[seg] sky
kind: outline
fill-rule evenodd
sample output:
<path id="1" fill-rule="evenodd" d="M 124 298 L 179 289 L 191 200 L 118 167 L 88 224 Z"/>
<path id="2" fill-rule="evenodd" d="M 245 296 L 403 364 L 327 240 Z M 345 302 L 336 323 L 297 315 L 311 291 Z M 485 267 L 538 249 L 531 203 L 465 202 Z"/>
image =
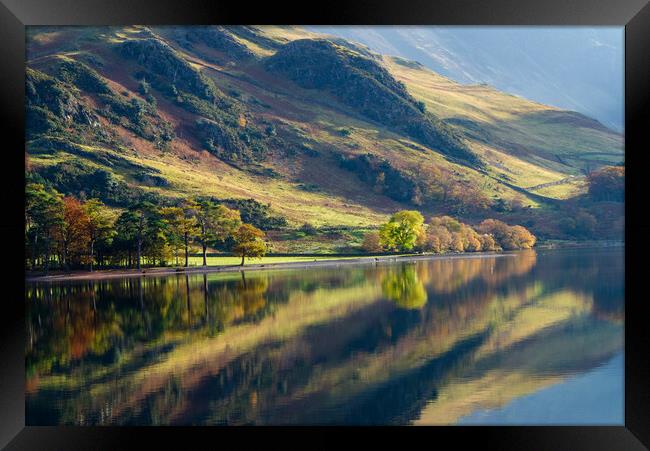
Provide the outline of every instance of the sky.
<path id="1" fill-rule="evenodd" d="M 414 60 L 447 77 L 464 84 L 487 83 L 500 90 L 546 104 L 579 112 L 598 120 L 608 127 L 620 132 L 624 126 L 624 27 L 613 27 L 463 26 L 309 26 L 309 30 L 339 36 L 365 45 L 378 52 Z"/>

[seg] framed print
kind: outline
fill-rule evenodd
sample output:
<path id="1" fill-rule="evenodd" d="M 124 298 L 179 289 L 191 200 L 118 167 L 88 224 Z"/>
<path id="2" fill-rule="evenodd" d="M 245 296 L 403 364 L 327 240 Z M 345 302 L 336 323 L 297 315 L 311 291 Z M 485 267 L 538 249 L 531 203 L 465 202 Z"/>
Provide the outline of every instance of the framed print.
<path id="1" fill-rule="evenodd" d="M 550 3 L 496 1 L 336 3 L 308 12 L 279 3 L 254 7 L 232 3 L 3 1 L 0 37 L 5 64 L 0 80 L 6 148 L 3 234 L 8 244 L 3 339 L 1 445 L 11 449 L 105 449 L 185 442 L 185 433 L 212 442 L 230 433 L 242 442 L 276 432 L 302 433 L 321 447 L 334 438 L 330 431 L 419 434 L 502 449 L 645 449 L 649 446 L 648 335 L 643 308 L 643 207 L 644 132 L 648 121 L 650 8 L 643 1 Z"/>

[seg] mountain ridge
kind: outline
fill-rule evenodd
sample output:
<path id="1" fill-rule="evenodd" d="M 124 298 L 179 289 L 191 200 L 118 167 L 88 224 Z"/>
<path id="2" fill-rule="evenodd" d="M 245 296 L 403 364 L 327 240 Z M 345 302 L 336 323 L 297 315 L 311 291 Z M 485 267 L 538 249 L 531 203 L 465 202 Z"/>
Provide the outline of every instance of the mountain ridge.
<path id="1" fill-rule="evenodd" d="M 510 214 L 514 221 L 525 217 L 536 232 L 553 234 L 559 220 L 544 197 L 563 200 L 586 192 L 582 174 L 600 166 L 622 162 L 622 137 L 587 118 L 502 93 L 487 86 L 460 86 L 417 63 L 397 60 L 337 39 L 331 41 L 295 27 L 131 27 L 67 29 L 31 28 L 28 41 L 28 155 L 32 172 L 49 184 L 54 173 L 65 193 L 83 195 L 72 181 L 82 171 L 96 186 L 94 194 L 120 207 L 110 189 L 117 190 L 124 199 L 144 194 L 170 200 L 198 194 L 219 198 L 252 199 L 297 227 L 305 222 L 321 227 L 341 227 L 347 230 L 371 228 L 396 209 L 416 206 L 426 214 L 446 212 L 477 220 L 489 214 L 495 216 L 504 202 L 530 207 Z M 43 103 L 41 90 L 60 96 L 63 108 L 81 108 L 89 116 L 66 119 L 57 106 Z M 313 78 L 323 58 L 316 56 L 322 50 L 333 68 L 327 74 L 339 73 L 343 81 Z M 305 61 L 291 55 L 295 52 L 314 55 L 311 76 Z M 48 78 L 42 89 L 29 88 L 31 80 Z M 282 61 L 291 62 L 293 72 L 277 68 Z M 278 231 L 275 238 L 282 240 L 286 233 Z"/>

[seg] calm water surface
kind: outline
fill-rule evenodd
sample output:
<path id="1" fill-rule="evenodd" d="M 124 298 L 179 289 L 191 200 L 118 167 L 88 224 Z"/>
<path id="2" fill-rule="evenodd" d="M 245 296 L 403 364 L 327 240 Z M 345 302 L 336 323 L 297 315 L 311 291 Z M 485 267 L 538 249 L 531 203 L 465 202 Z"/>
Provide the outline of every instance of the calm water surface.
<path id="1" fill-rule="evenodd" d="M 623 248 L 614 249 L 523 252 L 511 256 L 467 257 L 402 263 L 293 270 L 182 275 L 59 283 L 28 283 L 26 290 L 26 401 L 27 425 L 76 424 L 174 425 L 317 424 L 623 424 L 623 353 L 624 281 Z"/>

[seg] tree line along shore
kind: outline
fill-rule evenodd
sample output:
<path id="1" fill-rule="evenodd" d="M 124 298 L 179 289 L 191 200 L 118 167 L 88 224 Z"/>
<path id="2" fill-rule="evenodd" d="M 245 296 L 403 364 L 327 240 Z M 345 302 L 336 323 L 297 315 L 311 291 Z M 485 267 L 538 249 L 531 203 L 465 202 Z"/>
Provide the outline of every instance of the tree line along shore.
<path id="1" fill-rule="evenodd" d="M 97 199 L 78 199 L 73 196 L 65 196 L 37 182 L 26 185 L 25 234 L 25 267 L 30 272 L 55 270 L 140 269 L 147 267 L 190 266 L 191 254 L 199 249 L 201 266 L 208 266 L 208 250 L 215 250 L 238 258 L 238 264 L 244 266 L 246 259 L 260 259 L 272 251 L 272 246 L 263 230 L 243 221 L 239 211 L 204 197 L 200 197 L 179 201 L 176 205 L 160 207 L 150 202 L 137 202 L 120 211 L 107 206 Z M 473 227 L 449 216 L 433 216 L 428 221 L 416 210 L 403 210 L 395 213 L 377 230 L 365 234 L 359 255 L 392 255 L 408 253 L 454 253 L 527 249 L 535 246 L 536 238 L 524 226 L 510 225 L 495 219 L 486 219 Z M 282 262 L 301 261 L 302 255 L 282 257 Z"/>

